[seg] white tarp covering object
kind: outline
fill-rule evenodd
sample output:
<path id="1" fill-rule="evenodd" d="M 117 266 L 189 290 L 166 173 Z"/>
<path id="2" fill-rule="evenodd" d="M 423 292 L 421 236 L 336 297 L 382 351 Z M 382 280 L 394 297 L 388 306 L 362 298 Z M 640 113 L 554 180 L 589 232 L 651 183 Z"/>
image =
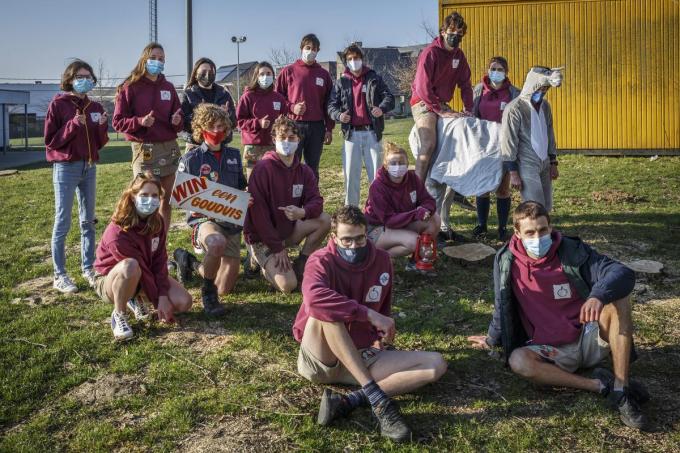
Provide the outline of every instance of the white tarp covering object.
<path id="1" fill-rule="evenodd" d="M 500 124 L 471 117 L 457 119 L 445 118 L 439 118 L 438 125 L 437 148 L 433 154 L 433 162 L 430 178 L 437 182 L 445 184 L 464 196 L 479 196 L 486 193 L 495 191 L 499 185 L 503 175 L 500 145 Z M 415 158 L 420 148 L 419 138 L 414 125 L 409 136 L 409 143 Z"/>

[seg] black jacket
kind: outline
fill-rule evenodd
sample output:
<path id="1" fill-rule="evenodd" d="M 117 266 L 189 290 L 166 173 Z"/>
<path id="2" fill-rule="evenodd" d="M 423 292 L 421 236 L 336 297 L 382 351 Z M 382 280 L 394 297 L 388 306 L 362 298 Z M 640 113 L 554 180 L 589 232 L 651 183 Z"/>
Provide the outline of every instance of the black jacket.
<path id="1" fill-rule="evenodd" d="M 183 130 L 180 134 L 181 138 L 190 143 L 196 144 L 191 136 L 192 133 L 191 124 L 194 109 L 200 104 L 204 102 L 214 103 L 220 106 L 228 105 L 227 113 L 232 126 L 232 130 L 236 128 L 236 106 L 230 93 L 223 87 L 214 82 L 212 90 L 202 90 L 198 84 L 185 88 L 180 97 L 184 120 L 184 126 Z M 233 133 L 229 133 L 224 143 L 230 143 L 233 137 Z M 213 91 L 214 96 L 211 100 L 203 93 Z"/>
<path id="2" fill-rule="evenodd" d="M 366 86 L 366 100 L 367 114 L 371 119 L 372 126 L 378 141 L 381 140 L 384 127 L 384 114 L 390 111 L 394 108 L 394 97 L 381 77 L 374 70 L 370 69 L 364 74 L 364 83 Z M 352 88 L 352 81 L 347 75 L 343 74 L 340 78 L 336 80 L 330 95 L 328 106 L 328 114 L 330 118 L 341 124 L 342 133 L 345 139 L 351 139 L 351 123 L 344 123 L 340 122 L 340 114 L 348 110 L 353 115 L 354 106 Z M 370 112 L 375 105 L 383 111 L 383 116 L 377 118 L 373 117 Z"/>

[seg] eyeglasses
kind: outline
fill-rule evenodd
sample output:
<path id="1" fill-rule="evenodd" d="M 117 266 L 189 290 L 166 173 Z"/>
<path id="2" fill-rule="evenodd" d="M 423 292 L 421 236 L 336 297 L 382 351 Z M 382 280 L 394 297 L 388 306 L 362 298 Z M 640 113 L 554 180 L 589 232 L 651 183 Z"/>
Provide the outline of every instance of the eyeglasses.
<path id="1" fill-rule="evenodd" d="M 352 237 L 344 237 L 338 238 L 340 244 L 344 247 L 348 247 L 354 244 L 357 246 L 361 247 L 365 245 L 367 241 L 367 237 L 366 234 L 356 236 Z"/>

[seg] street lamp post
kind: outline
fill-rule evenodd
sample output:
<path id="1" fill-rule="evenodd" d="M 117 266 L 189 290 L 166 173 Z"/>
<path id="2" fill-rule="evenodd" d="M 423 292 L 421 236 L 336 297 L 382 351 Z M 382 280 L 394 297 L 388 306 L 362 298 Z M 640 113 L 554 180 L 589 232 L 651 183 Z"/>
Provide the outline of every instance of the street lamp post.
<path id="1" fill-rule="evenodd" d="M 237 63 L 236 67 L 237 79 L 237 92 L 236 103 L 240 98 L 240 44 L 246 41 L 246 36 L 236 37 L 238 36 L 232 36 L 231 41 L 237 45 Z"/>

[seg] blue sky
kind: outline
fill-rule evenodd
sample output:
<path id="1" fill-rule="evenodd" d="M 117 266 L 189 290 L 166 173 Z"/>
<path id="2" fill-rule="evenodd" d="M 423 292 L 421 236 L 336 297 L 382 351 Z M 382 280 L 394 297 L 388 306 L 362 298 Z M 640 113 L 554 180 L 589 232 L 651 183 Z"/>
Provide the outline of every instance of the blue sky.
<path id="1" fill-rule="evenodd" d="M 241 45 L 241 61 L 269 59 L 270 49 L 284 47 L 297 51 L 301 36 L 311 31 L 321 39 L 320 61 L 335 59 L 334 52 L 352 40 L 362 40 L 365 46 L 406 45 L 430 41 L 420 24 L 424 22 L 437 26 L 437 0 L 346 0 L 342 1 L 310 0 L 251 0 L 243 1 L 193 0 L 194 60 L 201 56 L 211 57 L 218 65 L 236 62 L 236 46 L 229 41 L 232 35 L 247 35 L 247 42 Z M 116 0 L 112 1 L 90 0 L 3 0 L 0 9 L 0 42 L 3 48 L 0 78 L 58 78 L 72 57 L 83 58 L 95 67 L 101 57 L 110 77 L 125 77 L 134 65 L 148 40 L 148 0 Z M 166 52 L 166 74 L 183 74 L 171 80 L 180 84 L 184 79 L 186 60 L 184 30 L 184 0 L 158 0 L 158 37 Z"/>

